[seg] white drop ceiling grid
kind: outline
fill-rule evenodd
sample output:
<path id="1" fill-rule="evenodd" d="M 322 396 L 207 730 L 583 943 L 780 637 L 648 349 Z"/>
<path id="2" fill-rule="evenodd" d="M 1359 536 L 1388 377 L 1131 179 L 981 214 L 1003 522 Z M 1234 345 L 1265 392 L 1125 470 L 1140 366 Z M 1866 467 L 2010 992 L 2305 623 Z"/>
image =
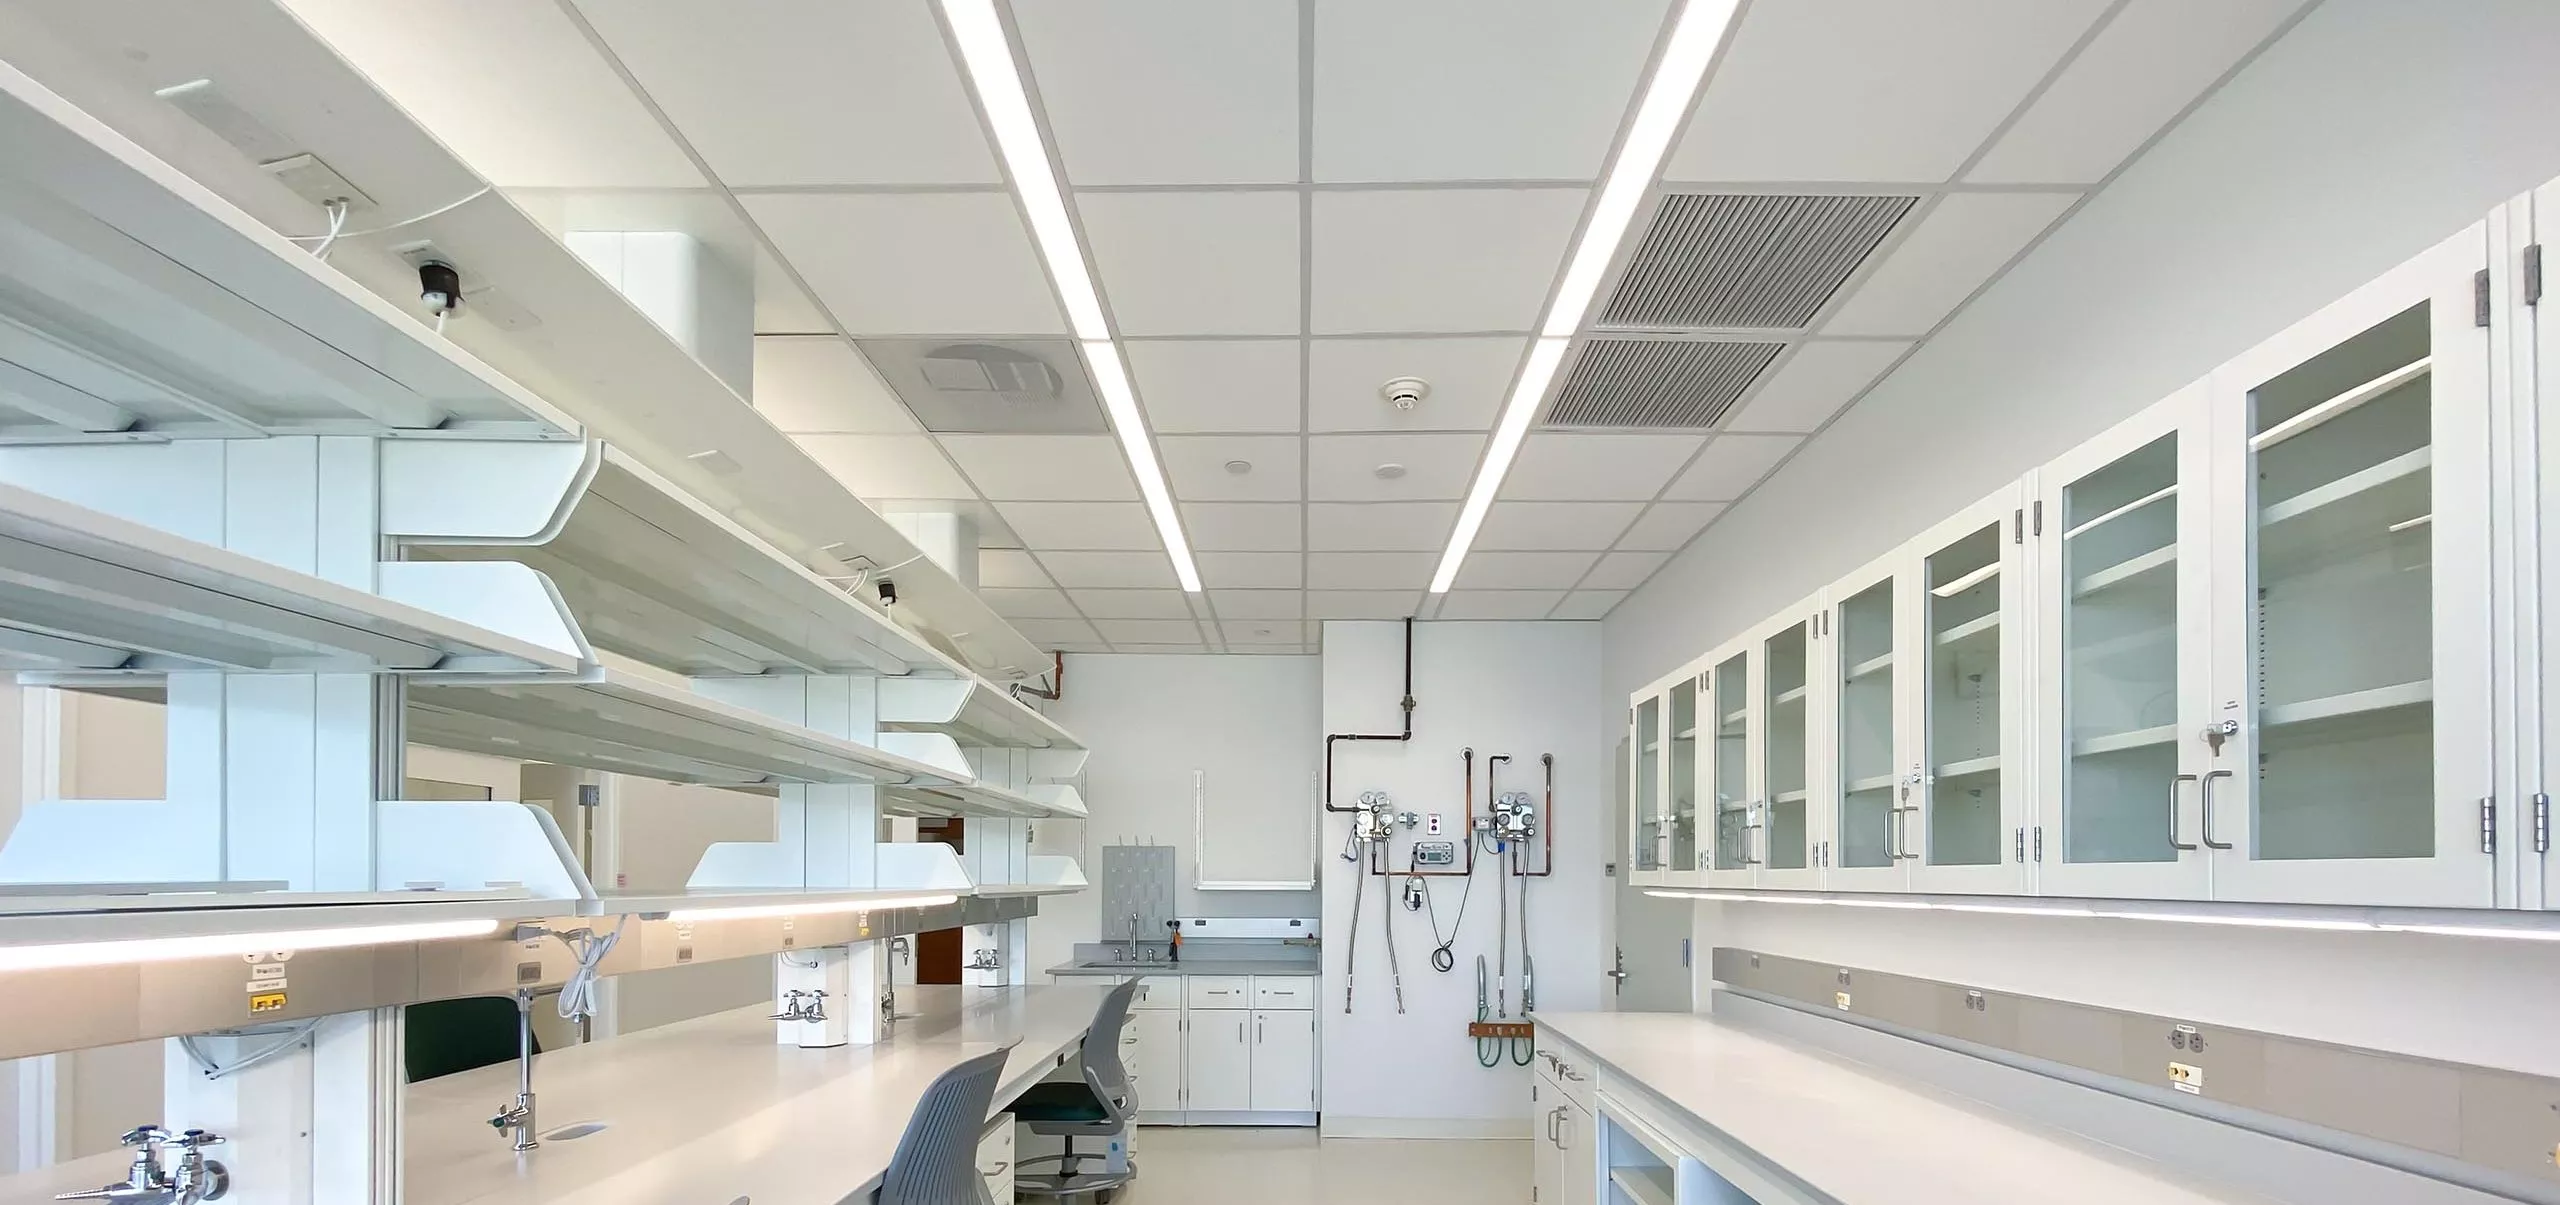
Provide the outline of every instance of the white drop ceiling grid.
<path id="1" fill-rule="evenodd" d="M 2144 146 L 2287 24 L 2302 0 L 1753 0 L 1705 87 L 1656 191 L 1907 194 L 1922 200 L 1711 432 L 1533 430 L 1452 593 L 1434 600 L 1423 589 L 1668 15 L 1669 0 L 1593 6 L 1543 0 L 1013 0 L 1006 14 L 1015 48 L 1207 587 L 1182 595 L 1111 436 L 927 433 L 853 349 L 854 336 L 1061 336 L 1067 326 L 931 0 L 764 0 L 705 7 L 638 0 L 554 0 L 559 21 L 504 0 L 467 0 L 402 17 L 349 0 L 287 0 L 350 21 L 434 23 L 438 56 L 501 37 L 566 80 L 619 79 L 624 93 L 519 105 L 501 76 L 467 99 L 425 103 L 324 27 L 353 59 L 500 184 L 711 195 L 759 251 L 758 406 L 858 493 L 885 509 L 956 505 L 982 520 L 984 593 L 1031 638 L 1071 650 L 1311 651 L 1321 618 L 1598 618 L 1795 452 Z M 583 128 L 511 147 L 493 113 L 575 115 Z M 1430 380 L 1432 394 L 1409 413 L 1379 399 L 1378 385 L 1401 374 Z"/>

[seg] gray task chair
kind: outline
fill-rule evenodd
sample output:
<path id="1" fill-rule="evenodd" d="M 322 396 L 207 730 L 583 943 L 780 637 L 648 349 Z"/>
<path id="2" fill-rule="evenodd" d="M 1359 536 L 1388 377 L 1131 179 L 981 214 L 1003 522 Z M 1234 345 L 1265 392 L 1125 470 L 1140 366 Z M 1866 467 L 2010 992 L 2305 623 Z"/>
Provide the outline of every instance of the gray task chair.
<path id="1" fill-rule="evenodd" d="M 998 1082 L 1010 1052 L 1010 1046 L 967 1059 L 942 1073 L 923 1092 L 885 1172 L 875 1199 L 877 1205 L 994 1205 L 975 1161 Z"/>
<path id="2" fill-rule="evenodd" d="M 1052 1081 L 1033 1085 L 1011 1106 L 1018 1120 L 1035 1134 L 1064 1138 L 1064 1154 L 1021 1160 L 1020 1167 L 1057 1162 L 1058 1173 L 1018 1175 L 1015 1186 L 1019 1196 L 1058 1197 L 1092 1194 L 1097 1205 L 1106 1205 L 1115 1191 L 1136 1177 L 1134 1162 L 1127 1171 L 1079 1173 L 1079 1162 L 1102 1156 L 1076 1153 L 1073 1144 L 1077 1137 L 1102 1138 L 1117 1134 L 1129 1125 L 1139 1105 L 1120 1055 L 1120 1036 L 1139 983 L 1132 978 L 1107 994 L 1081 1044 L 1083 1082 Z"/>

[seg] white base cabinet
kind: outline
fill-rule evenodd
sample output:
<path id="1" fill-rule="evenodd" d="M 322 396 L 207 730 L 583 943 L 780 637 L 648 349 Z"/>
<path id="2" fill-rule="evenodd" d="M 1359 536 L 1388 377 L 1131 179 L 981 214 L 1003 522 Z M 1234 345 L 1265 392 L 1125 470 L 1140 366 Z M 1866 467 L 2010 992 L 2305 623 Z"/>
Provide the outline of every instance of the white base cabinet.
<path id="1" fill-rule="evenodd" d="M 1317 1053 L 1316 1015 L 1312 1009 L 1256 1010 L 1252 1015 L 1250 1108 L 1262 1113 L 1311 1112 L 1316 1109 L 1315 1076 Z"/>
<path id="2" fill-rule="evenodd" d="M 1317 1119 L 1319 1051 L 1314 976 L 1195 976 L 1145 978 L 1123 1038 L 1122 1055 L 1139 1093 L 1139 1122 L 1150 1125 L 1314 1125 Z"/>

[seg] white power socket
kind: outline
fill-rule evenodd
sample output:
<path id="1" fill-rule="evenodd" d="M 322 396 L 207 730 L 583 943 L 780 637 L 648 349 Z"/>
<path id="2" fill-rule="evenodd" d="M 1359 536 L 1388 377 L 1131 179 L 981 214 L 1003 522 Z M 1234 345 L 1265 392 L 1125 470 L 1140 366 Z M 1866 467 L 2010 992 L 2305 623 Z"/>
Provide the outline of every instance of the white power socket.
<path id="1" fill-rule="evenodd" d="M 1442 819 L 1441 814 L 1435 812 L 1426 814 L 1426 835 L 1437 836 L 1442 833 Z"/>

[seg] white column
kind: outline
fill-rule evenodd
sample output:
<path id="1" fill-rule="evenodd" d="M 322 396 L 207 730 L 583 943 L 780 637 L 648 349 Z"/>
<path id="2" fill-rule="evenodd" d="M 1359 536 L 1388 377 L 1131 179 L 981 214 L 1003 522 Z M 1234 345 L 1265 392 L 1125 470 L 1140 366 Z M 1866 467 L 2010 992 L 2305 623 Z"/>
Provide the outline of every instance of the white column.
<path id="1" fill-rule="evenodd" d="M 751 276 L 721 261 L 711 248 L 689 234 L 658 231 L 573 231 L 564 235 L 564 244 L 678 343 L 742 397 L 752 398 L 754 301 Z"/>
<path id="2" fill-rule="evenodd" d="M 973 590 L 977 588 L 979 542 L 974 518 L 952 511 L 914 511 L 893 513 L 883 516 L 930 560 Z"/>

